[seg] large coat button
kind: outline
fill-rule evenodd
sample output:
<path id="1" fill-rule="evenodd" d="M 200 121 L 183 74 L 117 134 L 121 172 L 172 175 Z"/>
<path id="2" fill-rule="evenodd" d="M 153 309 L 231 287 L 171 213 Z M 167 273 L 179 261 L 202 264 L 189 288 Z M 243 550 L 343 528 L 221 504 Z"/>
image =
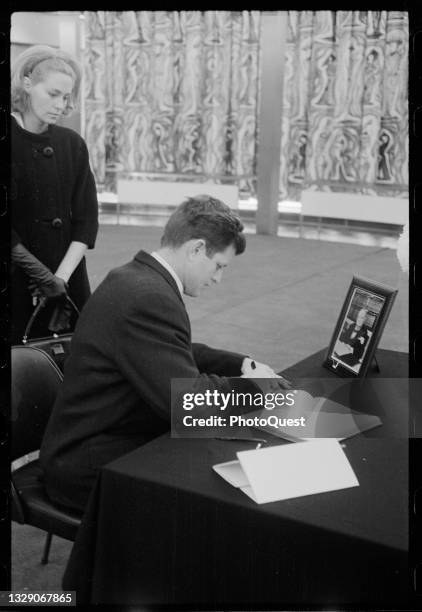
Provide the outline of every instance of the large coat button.
<path id="1" fill-rule="evenodd" d="M 61 218 L 56 218 L 52 220 L 51 224 L 54 229 L 59 229 L 62 227 L 63 223 Z"/>
<path id="2" fill-rule="evenodd" d="M 47 146 L 43 148 L 43 155 L 47 157 L 52 157 L 54 152 L 52 147 L 51 146 Z"/>

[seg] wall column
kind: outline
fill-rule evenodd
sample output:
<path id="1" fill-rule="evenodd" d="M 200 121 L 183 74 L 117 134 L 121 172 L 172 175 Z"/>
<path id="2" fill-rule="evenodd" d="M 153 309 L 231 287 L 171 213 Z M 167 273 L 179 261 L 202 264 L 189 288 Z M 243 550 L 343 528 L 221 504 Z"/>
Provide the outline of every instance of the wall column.
<path id="1" fill-rule="evenodd" d="M 261 62 L 260 107 L 258 121 L 257 178 L 257 195 L 258 205 L 256 217 L 256 232 L 262 234 L 276 234 L 278 226 L 278 209 L 280 165 L 281 125 L 283 98 L 284 68 L 287 28 L 287 13 L 283 11 L 263 11 L 261 18 Z"/>

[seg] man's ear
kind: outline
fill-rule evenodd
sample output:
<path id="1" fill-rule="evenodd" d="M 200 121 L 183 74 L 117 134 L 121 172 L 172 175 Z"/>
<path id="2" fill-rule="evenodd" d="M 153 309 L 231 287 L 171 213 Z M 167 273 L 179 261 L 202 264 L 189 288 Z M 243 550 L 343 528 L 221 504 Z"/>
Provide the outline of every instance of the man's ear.
<path id="1" fill-rule="evenodd" d="M 206 252 L 206 243 L 204 239 L 194 239 L 190 241 L 189 249 L 188 252 L 191 257 L 195 257 Z"/>

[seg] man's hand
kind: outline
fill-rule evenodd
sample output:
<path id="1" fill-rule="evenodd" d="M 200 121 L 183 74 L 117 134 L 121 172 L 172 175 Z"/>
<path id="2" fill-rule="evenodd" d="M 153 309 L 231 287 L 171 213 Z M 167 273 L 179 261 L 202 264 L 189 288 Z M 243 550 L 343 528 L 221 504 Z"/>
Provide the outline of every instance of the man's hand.
<path id="1" fill-rule="evenodd" d="M 343 342 L 339 341 L 336 344 L 334 349 L 336 354 L 340 357 L 348 354 L 353 353 L 353 348 L 349 345 Z"/>
<path id="2" fill-rule="evenodd" d="M 249 358 L 245 358 L 243 362 L 241 367 L 242 377 L 248 378 L 261 379 L 268 378 L 273 379 L 277 379 L 275 382 L 275 386 L 278 388 L 288 389 L 292 388 L 291 383 L 282 377 L 276 374 L 272 368 L 265 364 L 256 361 Z"/>
<path id="3" fill-rule="evenodd" d="M 241 369 L 242 377 L 251 378 L 278 378 L 277 374 L 267 365 L 256 361 L 246 357 L 243 361 Z"/>

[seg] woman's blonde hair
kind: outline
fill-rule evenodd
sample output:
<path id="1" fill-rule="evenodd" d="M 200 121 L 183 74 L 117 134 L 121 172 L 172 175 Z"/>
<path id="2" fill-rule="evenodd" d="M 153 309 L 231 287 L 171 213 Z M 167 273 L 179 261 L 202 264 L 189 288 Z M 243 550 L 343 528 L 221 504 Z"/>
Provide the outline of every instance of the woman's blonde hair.
<path id="1" fill-rule="evenodd" d="M 11 67 L 11 110 L 23 113 L 27 111 L 29 107 L 29 96 L 24 87 L 24 76 L 30 77 L 36 83 L 40 81 L 50 72 L 59 72 L 70 76 L 73 80 L 73 88 L 66 107 L 63 114 L 68 115 L 74 110 L 79 93 L 81 81 L 81 69 L 79 64 L 76 59 L 66 52 L 59 49 L 55 49 L 46 45 L 36 45 L 27 49 L 16 58 Z"/>

